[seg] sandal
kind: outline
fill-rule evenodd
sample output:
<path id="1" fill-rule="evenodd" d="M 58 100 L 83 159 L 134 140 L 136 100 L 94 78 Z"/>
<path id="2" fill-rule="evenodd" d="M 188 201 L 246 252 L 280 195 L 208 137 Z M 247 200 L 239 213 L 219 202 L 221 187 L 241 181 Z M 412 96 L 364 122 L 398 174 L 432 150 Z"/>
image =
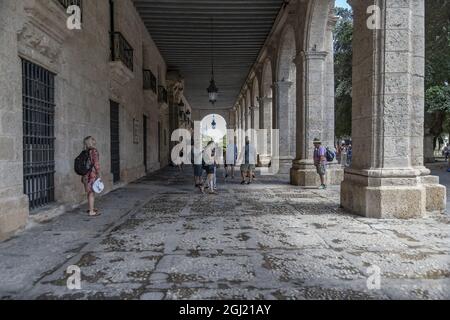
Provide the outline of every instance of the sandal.
<path id="1" fill-rule="evenodd" d="M 100 212 L 96 211 L 94 215 L 89 214 L 88 216 L 91 217 L 97 217 L 102 215 Z"/>

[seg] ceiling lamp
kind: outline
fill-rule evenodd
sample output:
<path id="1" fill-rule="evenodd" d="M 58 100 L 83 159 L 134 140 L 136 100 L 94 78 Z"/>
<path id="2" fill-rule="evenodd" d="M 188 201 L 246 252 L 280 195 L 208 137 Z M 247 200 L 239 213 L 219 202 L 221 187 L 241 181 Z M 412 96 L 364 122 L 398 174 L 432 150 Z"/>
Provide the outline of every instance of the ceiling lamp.
<path id="1" fill-rule="evenodd" d="M 210 85 L 207 90 L 207 91 L 209 95 L 209 99 L 210 103 L 214 105 L 217 102 L 218 94 L 219 89 L 217 87 L 215 83 L 214 74 L 214 44 L 213 23 L 213 18 L 211 18 L 211 58 L 212 68 Z"/>
<path id="2" fill-rule="evenodd" d="M 215 120 L 215 116 L 213 114 L 213 119 L 211 125 L 212 125 L 212 129 L 215 130 L 217 126 L 217 124 Z"/>

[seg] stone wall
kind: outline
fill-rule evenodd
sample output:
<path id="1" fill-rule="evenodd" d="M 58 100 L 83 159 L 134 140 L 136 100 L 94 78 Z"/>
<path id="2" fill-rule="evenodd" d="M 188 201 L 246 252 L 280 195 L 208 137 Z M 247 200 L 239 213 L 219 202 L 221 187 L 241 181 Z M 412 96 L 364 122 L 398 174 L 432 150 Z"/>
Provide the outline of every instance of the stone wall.
<path id="1" fill-rule="evenodd" d="M 82 30 L 67 30 L 66 25 L 67 15 L 56 0 L 25 1 L 5 0 L 0 2 L 0 157 L 0 240 L 26 224 L 28 213 L 27 198 L 23 196 L 23 173 L 21 71 L 20 56 L 56 73 L 55 103 L 55 134 L 56 138 L 55 161 L 56 165 L 55 188 L 56 205 L 75 206 L 84 201 L 85 195 L 79 177 L 73 172 L 73 159 L 81 152 L 83 138 L 90 135 L 95 136 L 100 154 L 101 168 L 107 192 L 114 188 L 112 181 L 110 151 L 110 100 L 120 103 L 120 137 L 121 183 L 128 183 L 145 175 L 143 137 L 143 115 L 148 116 L 148 157 L 147 166 L 150 172 L 168 164 L 168 151 L 165 142 L 161 141 L 161 164 L 158 160 L 158 121 L 162 132 L 168 128 L 168 114 L 158 102 L 156 96 L 150 99 L 143 89 L 143 68 L 150 69 L 156 75 L 160 69 L 161 83 L 165 84 L 166 64 L 130 0 L 116 1 L 116 30 L 122 33 L 134 50 L 134 67 L 132 72 L 117 63 L 110 63 L 110 36 L 109 1 L 83 1 L 83 11 Z M 134 130 L 138 131 L 138 142 L 134 142 Z"/>
<path id="2" fill-rule="evenodd" d="M 28 212 L 27 198 L 23 196 L 22 141 L 22 112 L 21 79 L 20 61 L 17 55 L 17 32 L 22 24 L 16 16 L 19 6 L 18 1 L 0 1 L 0 242 L 26 223 Z"/>

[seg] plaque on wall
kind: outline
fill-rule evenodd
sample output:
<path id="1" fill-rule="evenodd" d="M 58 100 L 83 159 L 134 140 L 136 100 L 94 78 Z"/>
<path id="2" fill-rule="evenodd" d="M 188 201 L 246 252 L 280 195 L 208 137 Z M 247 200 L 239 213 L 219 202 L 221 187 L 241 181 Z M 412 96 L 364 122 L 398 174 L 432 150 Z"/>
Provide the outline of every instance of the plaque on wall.
<path id="1" fill-rule="evenodd" d="M 133 143 L 135 144 L 139 144 L 139 122 L 138 120 L 134 118 L 133 121 Z"/>

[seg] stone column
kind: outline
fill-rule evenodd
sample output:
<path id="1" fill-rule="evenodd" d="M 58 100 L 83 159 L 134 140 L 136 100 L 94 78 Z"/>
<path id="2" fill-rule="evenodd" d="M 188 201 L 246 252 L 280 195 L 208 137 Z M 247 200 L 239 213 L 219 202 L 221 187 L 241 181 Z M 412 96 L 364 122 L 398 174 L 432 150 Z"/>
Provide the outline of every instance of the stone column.
<path id="1" fill-rule="evenodd" d="M 8 0 L 0 2 L 0 44 L 0 69 L 0 174 L 0 241 L 12 236 L 14 232 L 26 225 L 29 213 L 28 206 L 28 199 L 23 193 L 23 143 L 22 138 L 23 134 L 22 123 L 23 108 L 22 101 L 22 84 L 21 63 L 18 52 L 17 32 L 22 29 L 23 24 L 19 17 L 24 3 L 17 1 Z"/>
<path id="2" fill-rule="evenodd" d="M 246 104 L 246 131 L 252 129 L 252 115 L 251 106 L 250 104 Z"/>
<path id="3" fill-rule="evenodd" d="M 305 83 L 299 83 L 299 89 L 297 103 L 297 140 L 296 157 L 291 170 L 291 184 L 301 186 L 316 186 L 320 185 L 320 178 L 314 165 L 313 155 L 314 149 L 313 141 L 316 137 L 321 140 L 324 147 L 334 147 L 334 94 L 330 93 L 330 85 L 334 84 L 333 78 L 334 74 L 329 59 L 333 60 L 333 57 L 328 52 L 318 51 L 300 52 L 295 61 L 298 73 L 297 78 Z M 327 170 L 326 183 L 330 185 L 336 185 L 341 183 L 343 178 L 343 171 L 336 161 L 333 163 L 329 163 Z"/>
<path id="4" fill-rule="evenodd" d="M 248 129 L 248 122 L 247 117 L 248 119 L 248 114 L 247 107 L 248 107 L 246 102 L 245 100 L 247 99 L 244 99 L 243 106 L 243 119 L 244 123 L 243 124 L 243 128 L 245 132 L 245 135 Z"/>
<path id="5" fill-rule="evenodd" d="M 272 134 L 272 127 L 273 123 L 272 118 L 272 103 L 273 99 L 268 97 L 264 97 L 259 99 L 260 109 L 260 128 L 266 130 L 267 130 L 266 146 L 265 146 L 263 151 L 260 156 L 261 166 L 266 166 L 270 164 L 272 152 L 271 148 Z"/>
<path id="6" fill-rule="evenodd" d="M 273 161 L 279 160 L 279 173 L 283 174 L 288 173 L 292 165 L 292 162 L 295 158 L 295 137 L 292 118 L 294 116 L 290 110 L 289 91 L 293 84 L 291 81 L 279 81 L 274 84 L 274 90 L 276 93 L 277 100 L 276 107 L 276 124 L 278 125 L 279 133 L 279 158 Z"/>
<path id="7" fill-rule="evenodd" d="M 353 167 L 345 170 L 345 178 L 341 188 L 341 206 L 352 213 L 368 217 L 381 218 L 409 218 L 420 217 L 429 212 L 444 212 L 446 203 L 446 189 L 438 184 L 438 178 L 430 176 L 430 171 L 423 166 L 424 85 L 424 0 L 384 0 L 379 2 L 381 13 L 379 29 L 367 28 L 367 8 L 373 1 L 353 1 L 355 21 L 353 69 Z"/>

